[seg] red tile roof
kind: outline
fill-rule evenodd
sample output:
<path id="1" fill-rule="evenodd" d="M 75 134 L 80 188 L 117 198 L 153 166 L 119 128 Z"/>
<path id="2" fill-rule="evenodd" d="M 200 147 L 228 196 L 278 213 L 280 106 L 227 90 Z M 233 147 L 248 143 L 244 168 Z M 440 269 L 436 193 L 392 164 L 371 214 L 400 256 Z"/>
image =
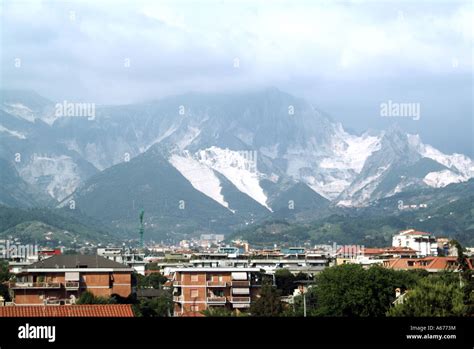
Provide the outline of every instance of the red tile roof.
<path id="1" fill-rule="evenodd" d="M 384 262 L 384 266 L 393 269 L 414 269 L 437 270 L 457 270 L 459 266 L 457 262 L 457 257 L 427 257 L 423 258 L 397 258 L 388 260 Z M 473 269 L 472 261 L 468 258 L 466 258 L 469 269 Z"/>
<path id="2" fill-rule="evenodd" d="M 400 232 L 400 234 L 405 235 L 431 235 L 431 233 L 424 232 L 413 230 L 408 230 Z"/>
<path id="3" fill-rule="evenodd" d="M 92 305 L 64 305 L 56 306 L 52 305 L 46 306 L 24 306 L 20 305 L 10 306 L 4 306 L 0 307 L 0 317 L 134 317 L 133 311 L 130 304 L 96 304 Z"/>
<path id="4" fill-rule="evenodd" d="M 364 255 L 378 255 L 384 252 L 384 249 L 382 248 L 364 248 L 362 251 Z"/>
<path id="5" fill-rule="evenodd" d="M 416 255 L 416 253 L 418 252 L 413 249 L 408 247 L 388 247 L 383 250 L 384 253 L 399 254 Z"/>

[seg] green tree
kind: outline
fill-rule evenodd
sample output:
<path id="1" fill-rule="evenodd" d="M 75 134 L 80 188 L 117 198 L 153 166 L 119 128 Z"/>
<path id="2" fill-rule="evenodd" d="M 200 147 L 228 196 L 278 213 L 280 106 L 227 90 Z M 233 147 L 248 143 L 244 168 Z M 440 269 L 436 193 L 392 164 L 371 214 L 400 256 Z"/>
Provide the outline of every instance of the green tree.
<path id="1" fill-rule="evenodd" d="M 137 279 L 137 286 L 140 288 L 148 288 L 161 289 L 163 284 L 167 281 L 167 278 L 160 273 L 152 273 L 146 276 L 145 276 L 138 274 L 136 275 Z"/>
<path id="2" fill-rule="evenodd" d="M 114 298 L 109 298 L 98 296 L 96 296 L 92 293 L 88 291 L 84 291 L 79 297 L 76 302 L 76 304 L 112 304 L 116 303 Z"/>
<path id="3" fill-rule="evenodd" d="M 250 312 L 252 316 L 265 317 L 273 317 L 280 316 L 283 311 L 283 305 L 280 298 L 282 293 L 274 287 L 269 285 L 263 285 L 261 290 L 260 297 L 251 305 Z"/>
<path id="4" fill-rule="evenodd" d="M 466 314 L 472 316 L 474 315 L 474 282 L 473 273 L 469 266 L 468 261 L 464 253 L 464 249 L 460 243 L 456 240 L 451 240 L 449 244 L 456 248 L 457 252 L 457 262 L 460 268 L 460 273 L 458 274 L 459 282 L 463 289 L 463 301 L 466 306 Z"/>
<path id="5" fill-rule="evenodd" d="M 212 308 L 208 308 L 204 310 L 201 312 L 204 316 L 209 317 L 227 317 L 236 316 L 236 314 L 230 310 L 224 307 L 214 307 Z"/>
<path id="6" fill-rule="evenodd" d="M 137 317 L 168 317 L 172 315 L 173 311 L 173 305 L 172 296 L 171 292 L 166 291 L 161 295 L 155 298 L 151 299 L 145 299 L 141 300 L 138 304 L 133 305 L 134 312 Z"/>
<path id="7" fill-rule="evenodd" d="M 275 273 L 275 282 L 277 289 L 281 291 L 282 295 L 286 296 L 292 294 L 294 289 L 298 286 L 295 284 L 296 278 L 288 269 L 278 269 Z"/>
<path id="8" fill-rule="evenodd" d="M 461 316 L 466 314 L 466 307 L 463 301 L 464 294 L 462 289 L 455 283 L 448 283 L 440 278 L 428 278 L 420 280 L 417 286 L 408 292 L 405 297 L 403 303 L 398 304 L 390 309 L 387 314 L 389 316 L 395 316 L 400 317 L 404 316 L 413 317 L 418 317 Z"/>
<path id="9" fill-rule="evenodd" d="M 8 263 L 9 262 L 4 261 L 0 261 L 0 296 L 4 297 L 5 300 L 8 301 L 10 300 L 10 296 L 8 291 L 8 287 L 5 283 L 10 280 L 10 279 L 12 275 L 9 270 Z"/>
<path id="10" fill-rule="evenodd" d="M 363 316 L 371 317 L 384 316 L 395 298 L 395 288 L 406 289 L 414 285 L 419 278 L 419 274 L 402 271 L 395 271 L 378 266 L 374 266 L 367 269 L 362 268 L 362 266 L 353 264 L 347 264 L 338 266 L 327 268 L 316 277 L 316 285 L 315 289 L 318 305 L 313 315 L 324 316 Z"/>

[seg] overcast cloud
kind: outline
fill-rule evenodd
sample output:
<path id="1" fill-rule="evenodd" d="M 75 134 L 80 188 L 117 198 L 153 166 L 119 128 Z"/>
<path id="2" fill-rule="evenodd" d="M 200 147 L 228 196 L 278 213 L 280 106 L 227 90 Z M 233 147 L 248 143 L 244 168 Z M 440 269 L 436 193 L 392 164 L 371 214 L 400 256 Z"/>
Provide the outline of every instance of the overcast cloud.
<path id="1" fill-rule="evenodd" d="M 53 100 L 79 100 L 100 103 L 127 103 L 193 91 L 227 91 L 275 86 L 294 94 L 303 96 L 345 124 L 360 131 L 369 127 L 382 128 L 389 122 L 376 115 L 380 102 L 389 99 L 422 103 L 422 117 L 419 123 L 405 123 L 408 130 L 422 133 L 432 143 L 448 151 L 457 151 L 472 154 L 472 127 L 473 31 L 474 13 L 471 1 L 422 1 L 415 4 L 409 1 L 128 1 L 34 1 L 4 1 L 1 8 L 2 87 L 11 88 L 29 88 Z M 458 136 L 455 143 L 446 136 L 446 125 L 451 123 Z M 21 59 L 21 68 L 14 67 L 17 58 Z"/>

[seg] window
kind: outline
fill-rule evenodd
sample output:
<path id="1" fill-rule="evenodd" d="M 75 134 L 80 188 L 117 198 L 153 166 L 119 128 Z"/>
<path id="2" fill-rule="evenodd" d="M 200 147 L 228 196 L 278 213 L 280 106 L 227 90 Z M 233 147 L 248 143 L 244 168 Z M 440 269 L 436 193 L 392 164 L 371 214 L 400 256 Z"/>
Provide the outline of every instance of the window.
<path id="1" fill-rule="evenodd" d="M 199 306 L 197 305 L 191 305 L 191 311 L 194 312 L 198 312 L 199 310 Z"/>
<path id="2" fill-rule="evenodd" d="M 198 282 L 199 280 L 199 275 L 197 274 L 192 274 L 191 277 L 191 282 Z"/>
<path id="3" fill-rule="evenodd" d="M 196 289 L 191 289 L 191 297 L 193 298 L 197 298 L 199 294 L 198 290 Z"/>

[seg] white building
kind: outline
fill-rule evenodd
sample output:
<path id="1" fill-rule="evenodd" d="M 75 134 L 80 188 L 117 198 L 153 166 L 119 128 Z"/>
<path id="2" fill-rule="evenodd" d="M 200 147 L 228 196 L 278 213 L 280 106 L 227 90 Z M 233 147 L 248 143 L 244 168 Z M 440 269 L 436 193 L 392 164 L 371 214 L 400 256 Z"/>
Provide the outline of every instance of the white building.
<path id="1" fill-rule="evenodd" d="M 106 248 L 97 248 L 97 255 L 101 256 L 114 261 L 128 266 L 134 269 L 138 273 L 145 276 L 145 267 L 147 263 L 145 260 L 145 255 L 141 253 L 135 253 L 127 249 L 110 247 Z"/>
<path id="2" fill-rule="evenodd" d="M 418 256 L 437 256 L 437 242 L 435 237 L 430 233 L 417 231 L 413 229 L 409 229 L 401 232 L 393 237 L 392 242 L 392 247 L 407 247 L 411 248 L 416 251 Z"/>

